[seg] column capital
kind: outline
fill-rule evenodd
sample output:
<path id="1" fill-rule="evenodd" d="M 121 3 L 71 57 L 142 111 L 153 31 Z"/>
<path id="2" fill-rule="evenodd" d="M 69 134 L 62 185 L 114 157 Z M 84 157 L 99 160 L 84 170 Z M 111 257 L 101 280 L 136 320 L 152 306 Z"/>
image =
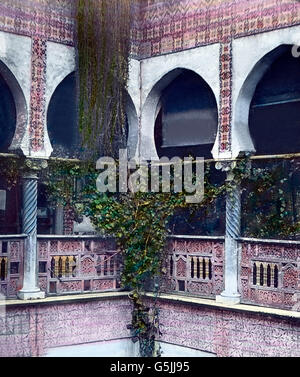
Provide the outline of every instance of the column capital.
<path id="1" fill-rule="evenodd" d="M 222 170 L 220 171 L 226 172 L 226 182 L 230 182 L 234 181 L 235 177 L 234 169 L 237 167 L 238 161 L 236 160 L 229 160 L 231 161 L 226 161 L 216 162 L 216 164 L 215 166 L 217 170 Z"/>
<path id="2" fill-rule="evenodd" d="M 243 155 L 234 160 L 231 160 L 217 161 L 215 165 L 216 169 L 227 173 L 226 181 L 231 182 L 239 178 L 240 182 L 244 175 L 246 177 L 249 173 L 251 169 L 252 163 L 251 165 L 250 155 Z"/>
<path id="3" fill-rule="evenodd" d="M 48 166 L 48 161 L 43 159 L 29 158 L 26 157 L 24 160 L 21 170 L 22 170 L 22 178 L 25 179 L 38 179 L 38 173 L 42 170 L 47 168 Z"/>
<path id="4" fill-rule="evenodd" d="M 215 165 L 216 169 L 218 170 L 222 170 L 224 172 L 229 172 L 233 170 L 236 166 L 237 165 L 237 161 L 235 160 L 225 160 L 223 161 L 217 161 Z"/>
<path id="5" fill-rule="evenodd" d="M 45 159 L 30 158 L 26 157 L 24 163 L 24 168 L 29 170 L 32 171 L 39 171 L 48 167 L 48 161 Z"/>

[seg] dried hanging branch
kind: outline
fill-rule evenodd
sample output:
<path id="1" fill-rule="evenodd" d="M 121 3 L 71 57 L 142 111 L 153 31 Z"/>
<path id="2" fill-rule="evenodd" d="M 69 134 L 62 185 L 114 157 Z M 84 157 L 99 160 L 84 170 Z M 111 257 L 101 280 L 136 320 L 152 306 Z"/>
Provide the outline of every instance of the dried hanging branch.
<path id="1" fill-rule="evenodd" d="M 126 136 L 125 93 L 128 79 L 130 48 L 130 38 L 132 18 L 132 0 L 76 0 L 77 33 L 76 40 L 77 44 L 78 58 L 79 126 L 81 132 L 83 145 L 87 155 L 113 155 L 124 143 Z"/>

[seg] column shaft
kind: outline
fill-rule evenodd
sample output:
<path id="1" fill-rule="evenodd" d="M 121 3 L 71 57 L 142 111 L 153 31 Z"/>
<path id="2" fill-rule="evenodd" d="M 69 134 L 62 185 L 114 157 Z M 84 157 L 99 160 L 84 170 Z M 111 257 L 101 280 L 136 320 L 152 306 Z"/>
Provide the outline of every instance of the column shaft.
<path id="1" fill-rule="evenodd" d="M 29 300 L 33 299 L 44 298 L 45 296 L 44 292 L 41 292 L 38 283 L 38 267 L 37 244 L 37 190 L 38 178 L 34 175 L 28 175 L 23 178 L 23 217 L 22 219 L 23 233 L 27 235 L 25 242 L 24 255 L 24 271 L 23 286 L 22 290 L 18 292 L 18 297 L 23 300 Z"/>
<path id="2" fill-rule="evenodd" d="M 238 273 L 239 269 L 238 262 L 238 243 L 237 239 L 240 237 L 241 227 L 241 197 L 239 184 L 234 184 L 234 178 L 229 171 L 228 175 L 229 179 L 232 183 L 231 188 L 227 193 L 226 202 L 226 224 L 225 247 L 225 260 L 224 277 L 225 289 L 217 299 L 218 302 L 233 304 L 240 303 L 240 295 L 238 291 Z"/>

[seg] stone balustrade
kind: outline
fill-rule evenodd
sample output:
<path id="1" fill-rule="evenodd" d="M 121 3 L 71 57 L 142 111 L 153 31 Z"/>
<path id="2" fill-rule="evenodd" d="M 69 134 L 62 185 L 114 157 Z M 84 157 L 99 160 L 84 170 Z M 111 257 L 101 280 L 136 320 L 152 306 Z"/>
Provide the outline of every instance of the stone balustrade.
<path id="1" fill-rule="evenodd" d="M 49 295 L 58 294 L 93 292 L 115 290 L 120 288 L 119 280 L 121 264 L 120 255 L 116 247 L 114 240 L 101 238 L 80 236 L 38 236 L 38 243 L 39 275 L 39 284 L 41 289 Z"/>
<path id="2" fill-rule="evenodd" d="M 222 292 L 224 288 L 223 269 L 224 271 L 224 237 L 211 237 L 183 236 L 173 236 L 169 239 L 167 247 L 168 255 L 166 263 L 167 277 L 164 283 L 164 290 L 168 292 L 184 292 L 187 294 L 194 294 L 205 297 L 214 297 Z"/>
<path id="3" fill-rule="evenodd" d="M 48 296 L 55 295 L 77 294 L 87 292 L 115 291 L 120 289 L 120 274 L 122 266 L 122 259 L 113 239 L 88 236 L 47 236 L 37 236 L 38 254 L 38 280 L 40 289 Z M 238 248 L 239 269 L 238 276 L 238 287 L 242 303 L 298 311 L 300 310 L 300 241 L 265 240 L 238 238 Z M 170 293 L 176 293 L 214 299 L 224 290 L 224 249 L 225 241 L 224 237 L 180 236 L 172 236 L 168 239 L 167 248 L 167 255 L 165 263 L 166 272 L 163 282 L 162 291 Z M 12 235 L 8 236 L 0 236 L 0 291 L 6 298 L 16 298 L 18 291 L 22 288 L 24 264 L 24 255 L 25 235 Z"/>

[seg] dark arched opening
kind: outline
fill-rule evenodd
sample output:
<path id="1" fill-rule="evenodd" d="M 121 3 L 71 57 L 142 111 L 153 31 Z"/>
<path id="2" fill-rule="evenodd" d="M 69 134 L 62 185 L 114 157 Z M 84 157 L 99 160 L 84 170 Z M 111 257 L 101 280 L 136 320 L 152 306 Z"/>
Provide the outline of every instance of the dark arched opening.
<path id="1" fill-rule="evenodd" d="M 183 70 L 162 92 L 155 125 L 155 141 L 158 157 L 166 156 L 170 158 L 176 156 L 183 158 L 191 156 L 209 158 L 216 138 L 218 122 L 218 114 L 217 105 L 214 94 L 209 86 L 200 76 L 193 72 L 188 70 Z"/>
<path id="2" fill-rule="evenodd" d="M 162 90 L 157 112 L 155 127 L 155 141 L 157 153 L 159 157 L 165 156 L 171 158 L 176 156 L 182 158 L 191 156 L 195 158 L 200 157 L 207 159 L 212 158 L 211 152 L 216 139 L 218 123 L 218 111 L 215 97 L 209 85 L 197 74 L 189 70 L 181 69 L 171 83 Z M 199 210 L 187 209 L 178 209 L 175 213 L 169 220 L 168 226 L 171 233 L 178 235 L 212 235 L 216 236 L 223 235 L 225 229 L 224 214 L 225 210 L 224 201 L 224 197 L 216 200 L 212 205 Z M 212 167 L 210 171 L 210 182 L 218 184 L 224 181 L 224 174 Z"/>
<path id="3" fill-rule="evenodd" d="M 12 142 L 15 133 L 16 127 L 16 108 L 14 100 L 13 95 L 10 90 L 8 85 L 2 76 L 0 74 L 0 152 L 7 152 Z"/>
<path id="4" fill-rule="evenodd" d="M 250 108 L 249 121 L 250 132 L 256 151 L 258 155 L 294 153 L 300 152 L 300 139 L 299 135 L 300 129 L 300 59 L 293 57 L 291 50 L 291 46 L 282 46 L 282 53 L 272 63 L 258 84 L 256 88 Z"/>
<path id="5" fill-rule="evenodd" d="M 17 184 L 8 189 L 9 186 L 5 170 L 9 171 L 9 160 L 3 156 L 1 156 L 1 164 L 4 168 L 0 172 L 0 234 L 16 234 L 20 232 L 20 220 L 19 216 L 20 202 L 20 190 Z M 8 153 L 16 130 L 17 114 L 15 102 L 14 98 L 9 86 L 4 78 L 4 76 L 0 75 L 0 153 Z"/>
<path id="6" fill-rule="evenodd" d="M 79 152 L 79 135 L 77 117 L 76 79 L 75 72 L 73 72 L 66 77 L 57 87 L 51 99 L 48 110 L 47 118 L 48 132 L 51 144 L 53 148 L 53 156 L 70 157 L 77 157 Z"/>

